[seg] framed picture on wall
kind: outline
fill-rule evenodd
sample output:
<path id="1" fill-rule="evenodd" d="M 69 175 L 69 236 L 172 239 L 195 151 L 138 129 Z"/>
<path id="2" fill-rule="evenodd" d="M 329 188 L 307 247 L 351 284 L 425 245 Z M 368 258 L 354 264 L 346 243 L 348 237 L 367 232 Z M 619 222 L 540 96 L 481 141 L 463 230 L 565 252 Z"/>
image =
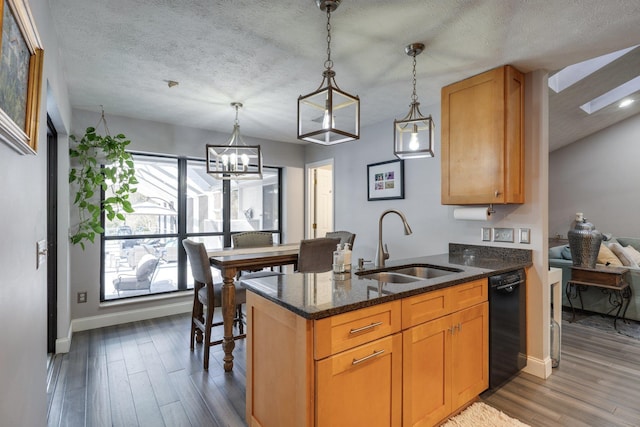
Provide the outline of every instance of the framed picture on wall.
<path id="1" fill-rule="evenodd" d="M 37 150 L 37 140 L 42 82 L 43 50 L 30 10 L 25 0 L 0 0 L 0 140 L 7 144 L 22 154 L 35 154 Z"/>
<path id="2" fill-rule="evenodd" d="M 368 201 L 396 199 L 404 199 L 404 160 L 396 160 L 386 161 L 367 165 Z"/>

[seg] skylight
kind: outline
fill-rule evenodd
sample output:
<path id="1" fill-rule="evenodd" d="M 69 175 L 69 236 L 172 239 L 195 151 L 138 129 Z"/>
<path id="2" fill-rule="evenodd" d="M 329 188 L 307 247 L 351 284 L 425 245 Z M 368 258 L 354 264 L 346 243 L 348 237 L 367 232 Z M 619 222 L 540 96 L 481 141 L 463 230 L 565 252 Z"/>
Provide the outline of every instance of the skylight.
<path id="1" fill-rule="evenodd" d="M 636 45 L 619 51 L 604 55 L 588 60 L 566 67 L 552 76 L 548 80 L 548 86 L 557 93 L 569 87 L 624 55 L 635 48 L 640 45 Z"/>
<path id="2" fill-rule="evenodd" d="M 591 114 L 611 104 L 615 103 L 628 96 L 640 90 L 640 75 L 631 80 L 580 106 L 580 108 L 589 114 Z"/>

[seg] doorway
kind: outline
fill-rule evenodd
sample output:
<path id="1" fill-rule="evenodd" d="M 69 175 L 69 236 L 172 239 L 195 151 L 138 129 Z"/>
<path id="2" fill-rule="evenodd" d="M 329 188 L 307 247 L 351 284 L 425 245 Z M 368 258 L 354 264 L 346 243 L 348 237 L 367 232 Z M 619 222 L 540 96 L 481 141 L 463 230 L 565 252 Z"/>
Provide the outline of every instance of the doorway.
<path id="1" fill-rule="evenodd" d="M 329 159 L 319 162 L 311 163 L 306 166 L 307 198 L 306 233 L 307 238 L 316 238 L 325 236 L 326 232 L 333 231 L 334 224 L 333 159 Z"/>

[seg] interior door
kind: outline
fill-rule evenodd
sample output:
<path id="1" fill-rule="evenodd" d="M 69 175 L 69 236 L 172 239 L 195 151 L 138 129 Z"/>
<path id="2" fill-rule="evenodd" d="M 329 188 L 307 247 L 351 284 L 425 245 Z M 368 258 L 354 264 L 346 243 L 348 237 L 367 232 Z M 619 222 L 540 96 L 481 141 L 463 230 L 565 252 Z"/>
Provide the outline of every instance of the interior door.
<path id="1" fill-rule="evenodd" d="M 333 161 L 328 161 L 307 166 L 307 222 L 306 234 L 307 238 L 324 237 L 327 231 L 333 231 Z"/>

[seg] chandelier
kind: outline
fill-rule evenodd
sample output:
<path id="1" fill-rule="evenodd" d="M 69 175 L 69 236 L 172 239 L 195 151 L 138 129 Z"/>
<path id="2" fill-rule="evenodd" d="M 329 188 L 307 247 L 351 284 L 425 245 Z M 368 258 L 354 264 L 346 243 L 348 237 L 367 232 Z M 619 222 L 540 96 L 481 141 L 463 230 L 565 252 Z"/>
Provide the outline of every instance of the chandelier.
<path id="1" fill-rule="evenodd" d="M 222 145 L 206 144 L 206 161 L 207 173 L 217 179 L 228 180 L 239 180 L 262 179 L 262 153 L 259 145 L 245 145 L 241 136 L 238 115 L 239 108 L 244 105 L 239 102 L 234 102 L 230 104 L 235 110 L 235 120 L 232 134 L 226 145 Z"/>
<path id="2" fill-rule="evenodd" d="M 416 56 L 424 50 L 424 44 L 420 43 L 413 43 L 405 47 L 405 53 L 413 58 L 413 90 L 409 112 L 404 118 L 394 120 L 394 152 L 395 156 L 401 159 L 412 159 L 428 157 L 434 157 L 434 134 L 435 126 L 431 116 L 426 117 L 420 112 L 418 98 L 416 92 Z"/>
<path id="3" fill-rule="evenodd" d="M 327 58 L 324 64 L 323 78 L 318 90 L 298 98 L 298 139 L 323 145 L 331 145 L 359 139 L 360 127 L 359 107 L 360 103 L 359 97 L 351 95 L 341 90 L 336 83 L 331 56 L 331 26 L 330 22 L 331 12 L 337 9 L 342 0 L 316 0 L 317 6 L 327 14 Z"/>

